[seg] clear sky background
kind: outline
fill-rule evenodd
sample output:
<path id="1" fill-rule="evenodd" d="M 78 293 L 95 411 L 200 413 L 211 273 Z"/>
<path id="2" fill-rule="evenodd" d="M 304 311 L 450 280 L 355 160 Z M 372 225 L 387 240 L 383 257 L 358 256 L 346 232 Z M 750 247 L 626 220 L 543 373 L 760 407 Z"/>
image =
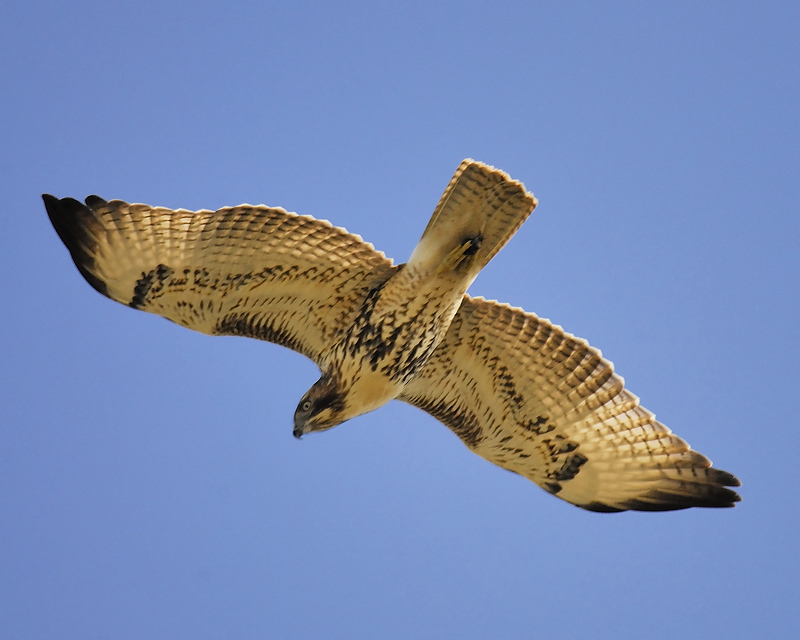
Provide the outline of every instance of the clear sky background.
<path id="1" fill-rule="evenodd" d="M 800 225 L 800 12 L 795 2 L 404 2 L 11 2 L 0 6 L 0 292 L 0 635 L 5 638 L 800 638 L 798 456 Z M 191 209 L 260 202 L 323 218 L 361 235 L 399 262 L 407 260 L 456 166 L 467 156 L 498 166 L 526 184 L 541 201 L 536 212 L 476 281 L 470 292 L 523 306 L 601 348 L 646 407 L 720 467 L 741 477 L 743 502 L 734 509 L 605 515 L 584 512 L 475 456 L 434 418 L 399 402 L 299 442 L 291 434 L 293 408 L 318 375 L 313 363 L 283 348 L 244 339 L 208 337 L 104 299 L 83 281 L 47 220 L 39 195 L 115 198 Z"/>

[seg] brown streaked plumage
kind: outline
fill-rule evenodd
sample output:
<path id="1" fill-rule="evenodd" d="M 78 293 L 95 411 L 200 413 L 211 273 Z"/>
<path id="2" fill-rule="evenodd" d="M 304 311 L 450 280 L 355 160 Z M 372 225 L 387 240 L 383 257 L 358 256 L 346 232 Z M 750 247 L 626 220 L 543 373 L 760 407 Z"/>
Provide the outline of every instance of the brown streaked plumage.
<path id="1" fill-rule="evenodd" d="M 537 316 L 502 304 L 465 295 L 469 284 L 533 211 L 537 200 L 505 172 L 466 159 L 455 173 L 409 261 L 397 266 L 360 238 L 325 222 L 276 208 L 245 205 L 213 211 L 171 210 L 89 196 L 85 203 L 43 195 L 49 217 L 84 278 L 101 293 L 131 307 L 161 315 L 183 326 L 213 335 L 239 335 L 270 341 L 300 352 L 318 363 L 322 376 L 299 401 L 294 418 L 294 435 L 327 429 L 397 398 L 423 409 L 451 428 L 471 450 L 500 466 L 527 477 L 551 493 L 585 509 L 597 511 L 650 510 L 733 506 L 740 498 L 729 486 L 740 486 L 736 477 L 717 469 L 644 409 L 599 351 Z"/>

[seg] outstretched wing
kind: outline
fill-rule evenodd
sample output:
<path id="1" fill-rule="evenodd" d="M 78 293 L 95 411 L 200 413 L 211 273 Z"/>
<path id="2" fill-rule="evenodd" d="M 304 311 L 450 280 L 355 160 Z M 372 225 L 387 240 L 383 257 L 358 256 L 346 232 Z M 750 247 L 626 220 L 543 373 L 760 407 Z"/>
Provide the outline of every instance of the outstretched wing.
<path id="1" fill-rule="evenodd" d="M 109 203 L 96 196 L 87 197 L 85 205 L 73 199 L 43 196 L 50 219 L 83 276 L 95 289 L 118 302 L 165 317 L 181 325 L 207 334 L 246 336 L 270 341 L 300 352 L 319 363 L 326 350 L 349 325 L 367 292 L 394 272 L 391 261 L 360 238 L 323 221 L 269 207 L 244 205 L 214 211 L 172 210 L 114 200 Z"/>
<path id="2" fill-rule="evenodd" d="M 399 399 L 425 410 L 451 428 L 473 452 L 500 466 L 527 477 L 551 493 L 587 510 L 600 511 L 681 509 L 694 506 L 729 507 L 741 498 L 728 487 L 741 485 L 733 475 L 711 467 L 711 462 L 655 419 L 623 385 L 623 381 L 595 348 L 531 313 L 492 301 L 466 296 L 446 336 L 420 374 L 405 387 Z"/>

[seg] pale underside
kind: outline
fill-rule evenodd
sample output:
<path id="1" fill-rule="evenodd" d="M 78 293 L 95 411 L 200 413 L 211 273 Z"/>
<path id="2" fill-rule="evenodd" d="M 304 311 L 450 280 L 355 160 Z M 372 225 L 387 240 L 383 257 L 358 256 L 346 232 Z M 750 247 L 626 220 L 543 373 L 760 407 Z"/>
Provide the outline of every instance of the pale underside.
<path id="1" fill-rule="evenodd" d="M 462 295 L 479 270 L 518 227 L 536 203 L 520 184 L 486 165 L 464 162 L 449 186 L 406 269 L 401 269 L 357 236 L 319 220 L 268 207 L 243 205 L 213 212 L 166 209 L 89 197 L 85 206 L 75 200 L 44 197 L 52 221 L 84 277 L 101 293 L 124 304 L 166 317 L 186 327 L 209 334 L 249 336 L 287 346 L 316 361 L 323 371 L 342 365 L 342 353 L 351 350 L 369 362 L 382 355 L 373 370 L 396 371 L 394 395 L 431 413 L 454 431 L 470 449 L 494 463 L 529 478 L 553 494 L 589 510 L 672 509 L 690 506 L 730 506 L 739 498 L 727 486 L 739 484 L 733 476 L 717 469 L 641 407 L 599 352 L 538 317 L 504 305 Z M 481 219 L 497 211 L 496 217 L 509 216 L 496 233 Z M 422 286 L 418 274 L 438 273 L 435 285 Z M 426 314 L 435 319 L 427 329 L 414 325 L 413 320 Z M 438 235 L 451 218 L 460 225 L 451 235 Z M 444 267 L 463 270 L 454 280 Z M 451 237 L 470 240 L 447 245 Z M 452 278 L 449 294 L 440 290 Z M 370 314 L 389 319 L 375 323 Z"/>

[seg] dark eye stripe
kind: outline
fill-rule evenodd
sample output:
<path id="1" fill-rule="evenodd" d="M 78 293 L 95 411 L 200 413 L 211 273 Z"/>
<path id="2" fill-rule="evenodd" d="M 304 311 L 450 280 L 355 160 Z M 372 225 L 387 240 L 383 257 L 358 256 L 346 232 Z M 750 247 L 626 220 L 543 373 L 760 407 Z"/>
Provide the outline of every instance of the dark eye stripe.
<path id="1" fill-rule="evenodd" d="M 326 408 L 331 408 L 334 413 L 343 410 L 344 404 L 344 395 L 336 392 L 330 392 L 330 393 L 322 397 L 315 403 L 314 412 L 315 415 Z"/>

